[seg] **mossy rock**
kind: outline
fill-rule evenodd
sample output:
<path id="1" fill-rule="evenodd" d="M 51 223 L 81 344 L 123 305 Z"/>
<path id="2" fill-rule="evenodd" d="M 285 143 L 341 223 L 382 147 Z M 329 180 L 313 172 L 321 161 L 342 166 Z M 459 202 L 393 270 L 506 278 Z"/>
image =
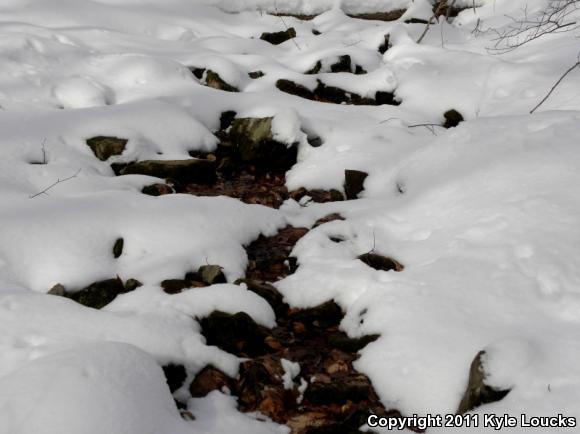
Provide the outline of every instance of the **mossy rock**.
<path id="1" fill-rule="evenodd" d="M 90 147 L 94 154 L 99 160 L 104 161 L 108 160 L 112 156 L 121 155 L 124 151 L 128 142 L 128 139 L 121 138 L 110 136 L 98 136 L 86 140 L 87 145 Z"/>
<path id="2" fill-rule="evenodd" d="M 274 45 L 278 45 L 296 37 L 297 35 L 295 28 L 291 27 L 284 31 L 268 33 L 270 32 L 264 32 L 259 38 Z"/>
<path id="3" fill-rule="evenodd" d="M 444 120 L 445 118 L 444 128 L 450 128 L 458 126 L 460 123 L 464 121 L 464 117 L 457 110 L 453 109 L 451 109 L 444 113 Z"/>
<path id="4" fill-rule="evenodd" d="M 458 408 L 457 414 L 462 414 L 474 409 L 482 405 L 499 401 L 503 399 L 511 390 L 503 390 L 494 388 L 485 384 L 486 373 L 484 369 L 483 360 L 486 351 L 480 351 L 476 356 L 471 364 L 468 383 L 466 390 Z"/>
<path id="5" fill-rule="evenodd" d="M 132 163 L 126 166 L 121 172 L 122 175 L 136 174 L 152 176 L 187 183 L 213 184 L 216 179 L 216 163 L 212 161 L 200 159 L 187 159 L 185 160 L 148 160 Z"/>
<path id="6" fill-rule="evenodd" d="M 357 199 L 359 194 L 364 190 L 364 183 L 367 177 L 368 177 L 368 173 L 361 171 L 357 170 L 353 170 L 347 169 L 345 172 L 345 178 L 344 187 L 346 199 L 349 200 Z"/>
<path id="7" fill-rule="evenodd" d="M 92 283 L 92 284 L 87 287 L 79 291 L 67 295 L 67 297 L 89 308 L 100 309 L 111 302 L 120 294 L 127 292 L 120 278 L 116 278 Z"/>
<path id="8" fill-rule="evenodd" d="M 210 285 L 222 283 L 227 283 L 226 277 L 223 272 L 223 268 L 218 265 L 204 265 L 199 268 L 197 273 L 205 284 Z"/>
<path id="9" fill-rule="evenodd" d="M 292 143 L 289 147 L 286 143 L 281 143 L 273 139 L 272 126 L 273 117 L 265 118 L 239 118 L 234 120 L 229 133 L 231 141 L 237 146 L 237 150 L 240 158 L 243 162 L 256 164 L 256 167 L 271 170 L 286 170 L 292 167 L 297 161 L 297 145 Z"/>
<path id="10" fill-rule="evenodd" d="M 207 86 L 216 89 L 228 92 L 240 92 L 237 88 L 229 84 L 225 81 L 215 72 L 211 70 L 207 70 L 205 76 L 205 82 Z"/>
<path id="11" fill-rule="evenodd" d="M 357 258 L 370 267 L 376 270 L 383 271 L 389 271 L 393 270 L 398 272 L 403 271 L 404 267 L 401 263 L 389 257 L 374 253 L 368 253 L 361 255 Z"/>
<path id="12" fill-rule="evenodd" d="M 205 337 L 208 345 L 214 345 L 227 352 L 240 356 L 244 356 L 255 357 L 270 352 L 264 341 L 268 334 L 265 328 L 258 325 L 248 314 L 241 312 L 232 315 L 221 311 L 215 311 L 200 321 L 203 336 Z"/>

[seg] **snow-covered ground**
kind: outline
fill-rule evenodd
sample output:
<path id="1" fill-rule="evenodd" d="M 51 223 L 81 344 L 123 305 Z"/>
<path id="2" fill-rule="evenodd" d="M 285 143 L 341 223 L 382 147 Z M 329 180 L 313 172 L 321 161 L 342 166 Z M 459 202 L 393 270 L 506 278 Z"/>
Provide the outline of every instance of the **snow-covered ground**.
<path id="1" fill-rule="evenodd" d="M 529 114 L 563 72 L 576 61 L 580 45 L 577 32 L 552 34 L 507 53 L 490 52 L 496 33 L 517 17 L 539 13 L 548 0 L 479 0 L 450 23 L 433 24 L 421 44 L 415 43 L 425 24 L 404 24 L 407 18 L 430 18 L 431 6 L 427 0 L 4 0 L 0 1 L 0 408 L 0 434 L 285 433 L 286 428 L 237 411 L 234 398 L 216 392 L 188 403 L 195 421 L 183 421 L 174 405 L 159 366 L 170 362 L 184 364 L 192 375 L 209 363 L 234 376 L 240 359 L 204 343 L 196 318 L 218 309 L 233 313 L 244 310 L 263 326 L 273 326 L 275 315 L 265 301 L 242 286 L 223 284 L 175 295 L 164 294 L 159 284 L 207 263 L 221 264 L 230 283 L 243 275 L 248 261 L 243 247 L 261 234 L 271 235 L 287 224 L 311 227 L 318 218 L 337 211 L 347 218 L 315 228 L 296 245 L 299 271 L 276 284 L 291 306 L 308 307 L 333 299 L 347 312 L 341 327 L 351 336 L 379 333 L 381 338 L 364 349 L 355 367 L 369 376 L 384 405 L 408 415 L 454 413 L 465 389 L 470 362 L 481 349 L 488 353 L 489 383 L 512 391 L 502 401 L 474 410 L 482 414 L 580 417 L 580 69 L 570 74 L 536 113 Z M 369 172 L 361 200 L 302 206 L 289 199 L 279 211 L 223 197 L 204 198 L 181 194 L 159 197 L 144 196 L 139 190 L 156 179 L 140 175 L 115 177 L 109 163 L 139 160 L 188 158 L 188 150 L 214 150 L 221 112 L 234 109 L 240 117 L 276 115 L 279 136 L 300 141 L 299 161 L 287 174 L 287 187 L 342 189 L 345 168 Z M 365 106 L 333 105 L 298 98 L 275 89 L 277 79 L 291 79 L 313 89 L 317 79 L 362 95 L 394 90 L 402 105 Z M 45 293 L 57 283 L 75 289 L 115 276 L 140 280 L 145 285 L 116 299 L 100 311 Z M 106 162 L 96 159 L 85 140 L 98 134 L 129 138 L 125 153 Z M 304 74 L 320 60 L 347 54 L 369 74 Z M 375 271 L 354 258 L 372 249 L 404 263 L 403 273 Z M 242 92 L 230 93 L 205 87 L 187 68 L 210 68 Z M 259 39 L 260 33 L 284 30 L 285 23 L 297 28 L 298 38 L 275 47 Z M 361 20 L 345 15 L 408 8 L 403 18 L 393 22 Z M 409 126 L 442 122 L 444 111 L 454 108 L 467 119 L 452 129 Z M 265 12 L 320 14 L 311 21 L 275 17 Z M 119 260 L 110 255 L 114 241 L 123 236 L 126 246 Z M 322 147 L 310 147 L 299 129 L 323 138 Z M 541 428 L 542 433 L 580 432 L 578 428 Z M 392 47 L 383 56 L 377 51 L 388 33 Z M 480 432 L 476 429 L 432 429 L 427 432 Z M 58 180 L 76 175 L 39 196 L 35 195 Z M 259 70 L 266 75 L 252 81 L 247 73 Z M 518 426 L 509 432 L 537 432 Z M 331 242 L 328 236 L 343 237 L 342 243 Z"/>

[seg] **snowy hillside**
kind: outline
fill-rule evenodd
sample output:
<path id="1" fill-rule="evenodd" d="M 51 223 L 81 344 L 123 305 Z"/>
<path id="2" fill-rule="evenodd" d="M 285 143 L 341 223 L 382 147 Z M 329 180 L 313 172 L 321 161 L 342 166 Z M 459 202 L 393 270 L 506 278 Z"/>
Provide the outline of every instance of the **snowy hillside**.
<path id="1" fill-rule="evenodd" d="M 370 414 L 402 421 L 408 416 L 461 414 L 462 426 L 430 426 L 426 433 L 493 432 L 497 427 L 485 415 L 517 417 L 512 433 L 580 433 L 580 334 L 580 66 L 573 68 L 580 53 L 580 1 L 550 0 L 0 0 L 0 434 L 303 434 L 385 432 L 389 429 L 365 425 Z M 524 419 L 560 416 L 567 426 L 531 427 Z M 535 22 L 550 19 L 563 27 L 539 36 Z M 424 432 L 418 418 L 401 432 Z M 543 16 L 549 8 L 563 7 L 559 14 Z"/>

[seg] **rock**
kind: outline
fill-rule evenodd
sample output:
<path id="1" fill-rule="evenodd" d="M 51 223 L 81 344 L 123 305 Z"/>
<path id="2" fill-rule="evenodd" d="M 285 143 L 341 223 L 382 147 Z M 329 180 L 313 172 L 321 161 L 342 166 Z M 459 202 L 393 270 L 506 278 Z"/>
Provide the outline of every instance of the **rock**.
<path id="1" fill-rule="evenodd" d="M 316 63 L 312 68 L 304 73 L 310 75 L 317 74 L 321 71 L 322 67 L 322 63 L 320 60 L 316 62 Z"/>
<path id="2" fill-rule="evenodd" d="M 483 360 L 486 351 L 480 351 L 476 356 L 471 365 L 469 376 L 468 385 L 457 411 L 457 414 L 462 414 L 474 409 L 484 404 L 500 401 L 511 391 L 496 389 L 485 384 L 486 373 L 484 369 Z"/>
<path id="3" fill-rule="evenodd" d="M 378 48 L 379 53 L 383 54 L 391 47 L 390 40 L 390 36 L 391 35 L 387 34 L 385 35 L 384 36 L 384 40 L 383 42 Z"/>
<path id="4" fill-rule="evenodd" d="M 67 293 L 65 287 L 61 284 L 55 284 L 46 294 L 60 296 L 66 297 Z"/>
<path id="5" fill-rule="evenodd" d="M 128 142 L 127 139 L 109 136 L 98 136 L 86 140 L 87 145 L 89 146 L 97 158 L 102 161 L 105 161 L 112 156 L 121 155 L 124 151 Z"/>
<path id="6" fill-rule="evenodd" d="M 256 164 L 256 166 L 272 170 L 276 169 L 283 170 L 287 170 L 293 166 L 297 160 L 297 144 L 288 145 L 277 141 L 273 139 L 272 126 L 273 117 L 266 118 L 239 118 L 234 120 L 230 132 L 230 139 L 237 147 L 240 157 L 243 162 Z"/>
<path id="7" fill-rule="evenodd" d="M 278 45 L 291 39 L 295 38 L 297 35 L 295 28 L 291 27 L 286 30 L 287 31 L 273 32 L 272 33 L 264 32 L 259 38 L 274 45 Z"/>
<path id="8" fill-rule="evenodd" d="M 115 242 L 113 248 L 113 254 L 114 258 L 118 258 L 122 255 L 124 244 L 124 239 L 122 238 L 118 238 Z"/>
<path id="9" fill-rule="evenodd" d="M 393 270 L 397 272 L 403 271 L 404 267 L 401 263 L 391 258 L 387 257 L 374 253 L 368 253 L 361 255 L 357 258 L 370 267 L 376 270 L 383 271 L 389 271 Z"/>
<path id="10" fill-rule="evenodd" d="M 158 183 L 157 184 L 153 184 L 148 186 L 146 186 L 140 191 L 144 194 L 152 196 L 160 196 L 168 194 L 171 194 L 175 192 L 172 187 L 166 184 L 162 184 Z"/>
<path id="11" fill-rule="evenodd" d="M 239 312 L 234 315 L 218 311 L 215 311 L 207 317 L 200 320 L 200 323 L 203 335 L 206 339 L 208 345 L 214 345 L 225 351 L 242 357 L 246 356 L 253 357 L 268 353 L 270 349 L 264 342 L 268 334 L 265 328 L 260 326 L 247 314 L 243 312 Z"/>
<path id="12" fill-rule="evenodd" d="M 220 130 L 225 130 L 231 126 L 237 114 L 236 112 L 232 110 L 227 110 L 229 111 L 222 112 L 220 116 Z"/>
<path id="13" fill-rule="evenodd" d="M 207 69 L 203 68 L 190 67 L 189 69 L 198 80 L 201 80 L 206 70 Z"/>
<path id="14" fill-rule="evenodd" d="M 367 20 L 387 21 L 395 21 L 401 18 L 406 11 L 405 9 L 397 9 L 390 11 L 384 12 L 368 13 L 352 15 L 349 15 L 350 17 L 355 18 Z"/>
<path id="15" fill-rule="evenodd" d="M 344 333 L 337 332 L 330 335 L 328 341 L 330 346 L 346 352 L 356 353 L 365 347 L 370 343 L 375 341 L 381 336 L 376 334 L 372 335 L 368 335 L 357 338 L 350 338 Z"/>
<path id="16" fill-rule="evenodd" d="M 214 390 L 221 390 L 225 387 L 231 390 L 232 388 L 232 379 L 218 369 L 210 365 L 208 365 L 201 370 L 196 376 L 192 382 L 189 388 L 190 393 L 193 398 L 199 398 L 204 397 Z"/>
<path id="17" fill-rule="evenodd" d="M 270 305 L 278 318 L 282 316 L 288 311 L 288 305 L 283 301 L 283 297 L 275 287 L 267 283 L 264 283 L 249 279 L 240 279 L 235 282 L 237 284 L 245 283 L 248 289 L 266 300 Z"/>
<path id="18" fill-rule="evenodd" d="M 343 317 L 343 313 L 340 307 L 333 301 L 330 301 L 315 307 L 296 311 L 289 313 L 289 319 L 292 321 L 301 323 L 311 327 L 322 328 L 327 328 L 339 325 Z"/>
<path id="19" fill-rule="evenodd" d="M 312 34 L 316 36 L 321 35 L 322 33 L 316 29 L 312 29 Z"/>
<path id="20" fill-rule="evenodd" d="M 216 164 L 212 161 L 200 159 L 188 159 L 184 160 L 148 160 L 131 163 L 121 171 L 122 175 L 136 174 L 145 175 L 174 180 L 185 183 L 192 183 L 211 184 L 215 182 L 216 178 Z"/>
<path id="21" fill-rule="evenodd" d="M 318 84 L 314 91 L 315 99 L 322 102 L 327 102 L 336 104 L 349 103 L 351 102 L 351 94 L 337 87 L 332 86 L 328 86 L 322 82 L 323 81 L 318 80 Z"/>
<path id="22" fill-rule="evenodd" d="M 228 92 L 240 92 L 237 88 L 231 85 L 226 82 L 215 72 L 211 70 L 207 70 L 205 74 L 205 82 L 208 87 Z"/>
<path id="23" fill-rule="evenodd" d="M 223 268 L 218 265 L 203 265 L 198 270 L 198 275 L 201 277 L 202 281 L 208 285 L 211 285 L 221 283 L 228 283 L 223 272 Z"/>
<path id="24" fill-rule="evenodd" d="M 176 364 L 171 363 L 162 367 L 167 383 L 172 394 L 181 387 L 187 378 L 187 374 L 184 366 Z"/>
<path id="25" fill-rule="evenodd" d="M 367 71 L 361 66 L 356 64 L 354 74 L 357 75 L 362 75 L 367 74 Z"/>
<path id="26" fill-rule="evenodd" d="M 354 376 L 343 378 L 339 381 L 325 382 L 314 382 L 309 385 L 304 394 L 304 399 L 315 405 L 345 404 L 347 401 L 358 402 L 365 400 L 374 393 L 372 387 L 367 379 L 361 376 Z"/>
<path id="27" fill-rule="evenodd" d="M 176 294 L 180 293 L 184 289 L 192 287 L 189 280 L 181 279 L 166 279 L 161 282 L 161 286 L 166 293 L 171 294 Z"/>
<path id="28" fill-rule="evenodd" d="M 120 294 L 127 292 L 120 278 L 118 278 L 95 282 L 82 290 L 67 295 L 67 297 L 89 308 L 100 309 L 111 302 Z"/>
<path id="29" fill-rule="evenodd" d="M 338 61 L 330 66 L 330 68 L 331 72 L 335 73 L 342 72 L 351 72 L 353 71 L 351 58 L 349 55 L 344 55 L 340 56 Z"/>
<path id="30" fill-rule="evenodd" d="M 322 146 L 323 142 L 322 138 L 321 138 L 318 136 L 307 136 L 307 140 L 310 145 L 311 146 L 316 148 Z"/>
<path id="31" fill-rule="evenodd" d="M 357 199 L 359 194 L 364 190 L 364 183 L 368 175 L 366 172 L 355 170 L 350 170 L 346 169 L 345 172 L 345 178 L 344 187 L 346 199 L 349 200 Z"/>
<path id="32" fill-rule="evenodd" d="M 445 127 L 443 128 L 450 128 L 455 127 L 459 125 L 459 123 L 463 122 L 464 120 L 463 116 L 456 110 L 455 109 L 451 109 L 444 113 L 445 122 L 443 126 Z"/>
<path id="33" fill-rule="evenodd" d="M 428 21 L 424 19 L 416 18 L 410 18 L 406 20 L 405 19 L 405 24 L 428 24 Z"/>
<path id="34" fill-rule="evenodd" d="M 314 93 L 310 90 L 304 86 L 296 83 L 290 80 L 284 79 L 279 79 L 276 83 L 276 87 L 281 91 L 293 95 L 306 99 L 313 100 L 315 99 Z"/>
<path id="35" fill-rule="evenodd" d="M 129 292 L 134 290 L 144 285 L 139 281 L 131 278 L 132 279 L 128 279 L 125 283 L 125 288 L 126 292 Z"/>
<path id="36" fill-rule="evenodd" d="M 378 105 L 392 105 L 396 106 L 400 105 L 400 101 L 396 100 L 394 93 L 390 92 L 382 91 L 378 91 L 375 95 L 375 104 Z"/>
<path id="37" fill-rule="evenodd" d="M 264 73 L 263 71 L 251 71 L 253 72 L 249 72 L 248 75 L 251 79 L 258 79 L 266 75 Z"/>
<path id="38" fill-rule="evenodd" d="M 299 189 L 289 193 L 289 197 L 297 201 L 298 202 L 307 196 L 310 197 L 313 202 L 320 203 L 324 203 L 344 200 L 343 194 L 339 191 L 334 189 L 328 190 L 308 190 L 304 188 Z"/>

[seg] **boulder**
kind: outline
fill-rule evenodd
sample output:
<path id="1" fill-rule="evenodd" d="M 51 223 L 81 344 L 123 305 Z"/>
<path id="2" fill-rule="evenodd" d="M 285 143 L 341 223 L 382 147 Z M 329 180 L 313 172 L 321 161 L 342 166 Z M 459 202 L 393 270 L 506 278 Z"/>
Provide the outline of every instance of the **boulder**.
<path id="1" fill-rule="evenodd" d="M 189 388 L 190 393 L 193 398 L 199 398 L 204 397 L 214 390 L 221 390 L 225 387 L 231 390 L 232 388 L 232 379 L 218 369 L 210 365 L 205 367 L 196 375 Z"/>
<path id="2" fill-rule="evenodd" d="M 227 352 L 243 357 L 247 356 L 254 357 L 270 352 L 270 348 L 265 344 L 265 340 L 268 335 L 267 329 L 257 324 L 248 314 L 241 312 L 232 315 L 221 311 L 215 311 L 200 321 L 202 333 L 206 340 L 208 345 L 214 345 Z"/>
<path id="3" fill-rule="evenodd" d="M 264 32 L 259 38 L 274 45 L 278 45 L 291 39 L 295 38 L 297 35 L 295 28 L 291 27 L 284 31 L 268 33 L 269 32 Z"/>
<path id="4" fill-rule="evenodd" d="M 102 161 L 105 161 L 112 156 L 121 155 L 124 151 L 129 140 L 111 136 L 98 136 L 86 140 L 87 145 L 89 146 L 97 158 Z"/>
<path id="5" fill-rule="evenodd" d="M 374 253 L 369 252 L 361 255 L 357 258 L 370 267 L 376 270 L 383 271 L 389 271 L 393 270 L 397 272 L 403 271 L 404 267 L 401 263 L 391 258 Z"/>
<path id="6" fill-rule="evenodd" d="M 152 176 L 160 178 L 169 179 L 185 183 L 192 183 L 211 184 L 215 182 L 216 178 L 216 165 L 214 161 L 199 159 L 187 159 L 185 160 L 148 160 L 131 163 L 121 170 L 122 175 L 136 174 Z"/>
<path id="7" fill-rule="evenodd" d="M 238 118 L 233 121 L 230 132 L 230 139 L 237 148 L 240 159 L 244 162 L 255 164 L 258 168 L 271 169 L 288 170 L 297 162 L 297 144 L 292 144 L 288 145 L 274 140 L 272 129 L 272 117 L 264 118 Z"/>
<path id="8" fill-rule="evenodd" d="M 450 128 L 455 127 L 459 125 L 459 123 L 463 122 L 464 120 L 463 116 L 457 110 L 453 109 L 451 109 L 444 113 L 444 120 L 445 118 L 444 128 Z"/>
<path id="9" fill-rule="evenodd" d="M 364 190 L 364 183 L 368 175 L 366 172 L 355 170 L 351 170 L 347 169 L 345 172 L 345 178 L 344 187 L 346 199 L 349 200 L 357 199 L 359 194 Z"/>
<path id="10" fill-rule="evenodd" d="M 458 408 L 457 414 L 462 414 L 474 409 L 484 404 L 501 401 L 511 390 L 502 390 L 494 388 L 485 384 L 486 373 L 484 367 L 483 361 L 485 355 L 485 351 L 480 351 L 476 356 L 473 361 L 470 368 L 468 383 L 466 390 Z"/>

